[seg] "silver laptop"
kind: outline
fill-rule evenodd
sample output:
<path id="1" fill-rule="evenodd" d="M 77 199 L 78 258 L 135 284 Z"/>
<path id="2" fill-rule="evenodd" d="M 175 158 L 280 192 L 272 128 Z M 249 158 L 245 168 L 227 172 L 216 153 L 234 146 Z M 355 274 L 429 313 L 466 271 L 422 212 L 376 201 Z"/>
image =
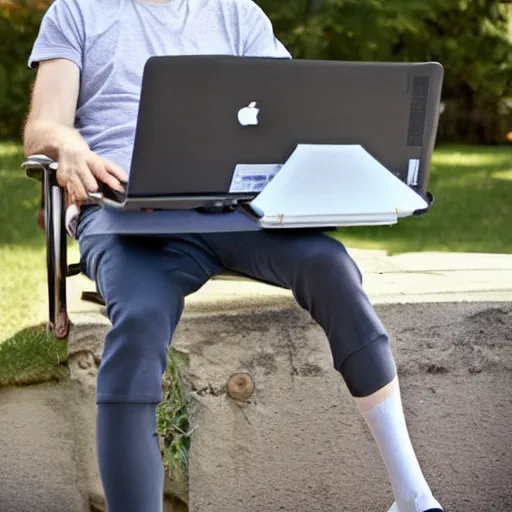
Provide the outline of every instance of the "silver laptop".
<path id="1" fill-rule="evenodd" d="M 117 209 L 202 209 L 221 210 L 247 206 L 276 174 L 299 144 L 359 144 L 386 168 L 429 202 L 432 198 L 427 192 L 431 157 L 436 140 L 443 75 L 443 67 L 437 63 L 373 63 L 220 56 L 164 56 L 150 58 L 145 66 L 132 162 L 126 193 L 120 194 L 105 187 L 90 197 L 94 202 Z"/>

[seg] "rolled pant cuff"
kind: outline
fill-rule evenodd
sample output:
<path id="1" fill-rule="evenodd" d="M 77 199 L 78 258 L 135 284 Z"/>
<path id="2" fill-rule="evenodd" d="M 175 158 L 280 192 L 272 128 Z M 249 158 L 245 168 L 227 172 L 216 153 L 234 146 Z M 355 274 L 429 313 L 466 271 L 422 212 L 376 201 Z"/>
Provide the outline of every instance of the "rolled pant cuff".
<path id="1" fill-rule="evenodd" d="M 344 361 L 339 369 L 352 396 L 359 398 L 369 396 L 391 382 L 396 376 L 396 368 L 387 335 L 380 335 L 372 341 L 366 344 L 356 351 L 350 354 Z"/>

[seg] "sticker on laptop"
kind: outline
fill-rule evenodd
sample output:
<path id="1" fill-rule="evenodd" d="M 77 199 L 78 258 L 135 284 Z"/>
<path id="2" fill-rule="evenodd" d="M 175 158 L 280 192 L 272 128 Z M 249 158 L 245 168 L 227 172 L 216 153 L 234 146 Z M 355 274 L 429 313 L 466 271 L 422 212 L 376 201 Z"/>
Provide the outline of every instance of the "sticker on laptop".
<path id="1" fill-rule="evenodd" d="M 418 184 L 418 180 L 419 168 L 420 160 L 418 159 L 410 159 L 409 161 L 407 177 L 407 185 L 412 186 L 417 186 Z"/>
<path id="2" fill-rule="evenodd" d="M 235 169 L 229 190 L 230 193 L 238 193 L 261 192 L 265 187 L 274 177 L 278 173 L 282 166 L 282 164 L 237 164 Z"/>

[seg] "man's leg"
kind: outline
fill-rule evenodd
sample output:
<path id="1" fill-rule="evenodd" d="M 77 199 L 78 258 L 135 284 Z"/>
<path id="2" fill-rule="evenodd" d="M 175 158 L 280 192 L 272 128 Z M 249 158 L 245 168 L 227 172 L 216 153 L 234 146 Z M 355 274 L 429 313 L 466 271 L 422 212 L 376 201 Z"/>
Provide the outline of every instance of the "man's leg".
<path id="1" fill-rule="evenodd" d="M 198 289 L 209 277 L 215 266 L 201 250 L 178 241 L 173 242 L 156 239 L 132 239 L 125 237 L 107 235 L 80 238 L 80 245 L 84 270 L 95 281 L 105 301 L 112 326 L 106 337 L 104 352 L 97 379 L 98 388 L 97 447 L 100 472 L 109 512 L 160 512 L 162 508 L 163 484 L 164 472 L 156 434 L 156 407 L 162 398 L 162 375 L 166 367 L 168 346 L 183 309 L 184 296 Z"/>
<path id="2" fill-rule="evenodd" d="M 420 468 L 409 437 L 403 412 L 395 366 L 389 345 L 387 333 L 362 287 L 361 273 L 341 243 L 320 233 L 267 232 L 206 235 L 206 239 L 223 264 L 228 268 L 262 280 L 290 288 L 300 305 L 309 311 L 328 336 L 335 368 L 341 373 L 361 413 L 365 419 L 377 443 L 391 481 L 399 512 L 423 512 L 429 510 L 441 510 L 438 502 L 434 499 Z"/>

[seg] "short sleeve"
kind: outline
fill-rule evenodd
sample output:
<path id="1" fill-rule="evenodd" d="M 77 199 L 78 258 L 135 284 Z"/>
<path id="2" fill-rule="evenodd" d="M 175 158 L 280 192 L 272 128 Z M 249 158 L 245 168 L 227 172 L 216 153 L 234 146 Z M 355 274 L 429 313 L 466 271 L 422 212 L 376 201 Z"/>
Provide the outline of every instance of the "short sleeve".
<path id="1" fill-rule="evenodd" d="M 243 18 L 243 29 L 244 39 L 243 56 L 262 57 L 291 58 L 290 54 L 283 44 L 276 38 L 271 21 L 259 6 L 251 0 L 247 0 L 245 7 L 245 15 Z"/>
<path id="2" fill-rule="evenodd" d="M 69 60 L 76 64 L 82 70 L 83 51 L 84 43 L 84 29 L 82 16 L 77 3 L 72 0 L 55 0 L 44 15 L 37 38 L 34 44 L 28 63 L 29 67 L 36 70 L 39 62 L 46 60 L 61 58 Z"/>

